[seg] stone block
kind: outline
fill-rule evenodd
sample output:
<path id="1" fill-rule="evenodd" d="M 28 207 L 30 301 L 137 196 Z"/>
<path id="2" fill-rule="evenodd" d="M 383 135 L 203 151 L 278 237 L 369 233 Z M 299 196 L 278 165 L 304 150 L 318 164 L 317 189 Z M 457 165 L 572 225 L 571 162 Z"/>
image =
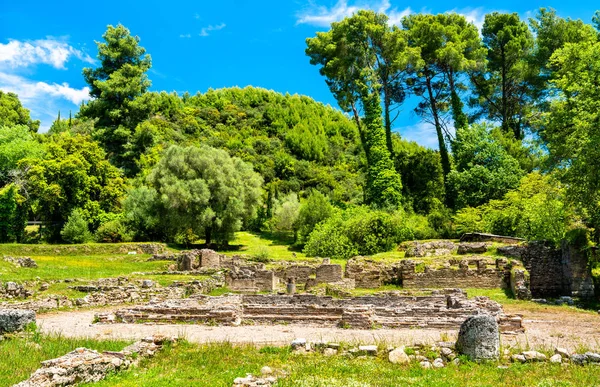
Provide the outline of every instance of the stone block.
<path id="1" fill-rule="evenodd" d="M 491 360 L 499 358 L 499 351 L 500 345 L 498 324 L 495 317 L 487 314 L 473 315 L 463 322 L 460 328 L 457 342 L 456 343 L 456 348 L 460 353 L 468 356 L 473 360 L 477 361 L 482 360 Z"/>
<path id="2" fill-rule="evenodd" d="M 317 283 L 328 283 L 337 282 L 341 281 L 343 277 L 342 274 L 342 266 L 338 264 L 331 264 L 327 265 L 320 265 L 316 270 L 316 279 Z"/>
<path id="3" fill-rule="evenodd" d="M 0 333 L 9 333 L 23 330 L 28 324 L 36 322 L 36 315 L 34 311 L 30 310 L 4 309 L 0 309 Z"/>

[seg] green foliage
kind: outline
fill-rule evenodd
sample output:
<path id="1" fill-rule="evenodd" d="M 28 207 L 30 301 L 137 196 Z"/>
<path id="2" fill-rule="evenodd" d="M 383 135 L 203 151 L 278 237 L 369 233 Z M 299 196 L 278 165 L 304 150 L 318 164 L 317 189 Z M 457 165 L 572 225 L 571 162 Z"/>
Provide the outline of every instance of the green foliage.
<path id="1" fill-rule="evenodd" d="M 60 240 L 60 231 L 68 215 L 76 208 L 80 209 L 94 231 L 99 225 L 99 218 L 108 213 L 120 211 L 120 201 L 124 193 L 124 181 L 119 170 L 114 167 L 106 160 L 104 151 L 87 136 L 64 133 L 52 137 L 46 145 L 46 152 L 43 157 L 22 159 L 19 164 L 26 172 L 27 185 L 34 214 L 40 217 L 45 223 L 44 233 L 48 241 L 54 242 Z"/>
<path id="2" fill-rule="evenodd" d="M 83 106 L 79 114 L 83 117 L 98 118 L 98 126 L 94 136 L 100 141 L 112 160 L 120 166 L 125 166 L 130 169 L 134 167 L 125 156 L 125 145 L 129 142 L 132 132 L 138 122 L 131 106 L 133 99 L 145 93 L 151 83 L 148 79 L 146 73 L 151 68 L 151 58 L 139 44 L 139 38 L 132 36 L 127 28 L 120 24 L 116 27 L 109 25 L 103 37 L 104 42 L 97 42 L 100 65 L 97 69 L 85 68 L 83 72 L 84 77 L 90 88 L 90 96 L 95 98 Z"/>
<path id="3" fill-rule="evenodd" d="M 365 202 L 379 208 L 397 208 L 401 205 L 402 199 L 402 185 L 400 176 L 394 168 L 389 152 L 385 144 L 385 135 L 381 120 L 381 108 L 379 95 L 369 90 L 364 84 L 361 89 L 363 106 L 365 111 L 365 116 L 363 120 L 365 128 L 365 136 L 367 147 L 368 170 L 367 173 L 367 185 L 365 195 Z"/>
<path id="4" fill-rule="evenodd" d="M 105 243 L 114 243 L 127 242 L 131 240 L 131 236 L 128 232 L 126 227 L 120 219 L 114 219 L 103 223 L 99 226 L 94 235 L 94 239 L 98 242 Z"/>
<path id="5" fill-rule="evenodd" d="M 330 89 L 344 111 L 352 111 L 360 133 L 368 164 L 366 180 L 365 202 L 381 208 L 398 208 L 402 199 L 401 193 L 402 186 L 400 177 L 395 170 L 391 159 L 392 145 L 389 112 L 392 89 L 398 94 L 398 83 L 391 85 L 398 80 L 387 76 L 393 73 L 389 65 L 393 62 L 395 72 L 402 73 L 414 64 L 415 51 L 409 49 L 403 32 L 387 27 L 387 16 L 370 11 L 359 11 L 358 13 L 339 22 L 332 23 L 330 32 L 318 32 L 316 37 L 307 39 L 306 53 L 311 59 L 311 64 L 320 65 L 320 73 L 326 77 Z M 382 117 L 381 96 L 383 91 L 386 110 L 386 127 L 384 127 Z M 357 104 L 362 105 L 364 116 L 361 121 L 357 109 Z"/>
<path id="6" fill-rule="evenodd" d="M 390 213 L 382 211 L 369 209 L 368 207 L 354 207 L 343 211 L 338 211 L 325 221 L 318 224 L 310 235 L 304 251 L 309 256 L 320 256 L 325 257 L 347 259 L 357 255 L 370 255 L 390 250 L 402 241 L 412 238 L 412 233 L 405 225 L 405 217 L 402 212 Z"/>
<path id="7" fill-rule="evenodd" d="M 570 201 L 583 209 L 594 228 L 600 230 L 600 171 L 596 164 L 600 157 L 600 126 L 596 125 L 600 118 L 600 90 L 597 86 L 597 80 L 600 75 L 600 43 L 583 42 L 576 44 L 569 43 L 555 52 L 551 59 L 551 64 L 555 70 L 553 84 L 558 90 L 558 95 L 550 103 L 550 111 L 541 118 L 539 134 L 547 145 L 551 165 L 558 171 L 561 181 L 565 183 Z"/>
<path id="8" fill-rule="evenodd" d="M 505 194 L 501 200 L 493 200 L 486 204 L 475 208 L 469 207 L 459 210 L 454 219 L 458 234 L 469 232 L 489 232 L 504 235 L 510 235 L 524 238 L 528 240 L 545 240 L 559 243 L 564 237 L 570 223 L 576 219 L 573 213 L 565 204 L 564 193 L 559 184 L 550 177 L 535 172 L 523 177 L 518 188 Z"/>
<path id="9" fill-rule="evenodd" d="M 433 124 L 436 130 L 444 178 L 450 173 L 451 165 L 446 142 L 448 130 L 444 118 L 445 113 L 451 111 L 456 129 L 464 128 L 468 124 L 459 95 L 466 87 L 462 82 L 462 74 L 478 70 L 484 61 L 485 51 L 481 46 L 479 34 L 476 27 L 463 16 L 455 13 L 433 14 L 412 14 L 402 19 L 402 26 L 407 32 L 410 45 L 419 49 L 422 60 L 424 64 L 422 70 L 414 73 L 411 82 L 413 92 L 422 99 L 414 110 L 417 114 Z M 453 197 L 446 195 L 447 204 L 452 204 Z"/>
<path id="10" fill-rule="evenodd" d="M 421 66 L 418 49 L 409 47 L 405 31 L 389 26 L 387 15 L 366 10 L 361 10 L 339 22 L 333 22 L 329 32 L 318 32 L 316 37 L 306 39 L 306 53 L 310 58 L 310 64 L 321 66 L 320 73 L 327 78 L 326 83 L 343 111 L 352 112 L 359 129 L 365 150 L 368 156 L 369 151 L 367 147 L 365 133 L 368 129 L 361 126 L 357 105 L 364 104 L 364 92 L 360 89 L 368 82 L 372 82 L 370 92 L 378 95 L 382 99 L 385 121 L 385 142 L 388 152 L 393 152 L 391 136 L 392 117 L 390 112 L 403 103 L 407 92 L 405 79 L 409 71 Z"/>
<path id="11" fill-rule="evenodd" d="M 22 106 L 20 101 L 17 95 L 9 92 L 7 93 L 0 90 L 0 127 L 6 126 L 9 127 L 21 125 L 26 126 L 31 133 L 35 133 L 39 130 L 40 123 L 39 119 L 35 121 L 31 120 L 29 110 Z"/>
<path id="12" fill-rule="evenodd" d="M 289 232 L 294 231 L 300 210 L 300 203 L 296 193 L 292 193 L 287 195 L 280 200 L 277 200 L 273 207 L 273 216 L 270 223 L 273 230 L 280 232 Z"/>
<path id="13" fill-rule="evenodd" d="M 26 218 L 20 215 L 20 209 L 23 198 L 19 195 L 17 187 L 13 184 L 0 188 L 0 243 L 12 242 L 19 241 L 19 237 L 23 235 L 26 223 Z"/>
<path id="14" fill-rule="evenodd" d="M 147 181 L 149 188 L 137 192 L 136 195 L 155 198 L 155 204 L 142 205 L 135 199 L 125 206 L 133 210 L 126 218 L 144 223 L 143 216 L 156 207 L 159 221 L 157 225 L 162 228 L 171 241 L 178 234 L 191 232 L 198 236 L 204 236 L 207 244 L 211 243 L 215 237 L 220 243 L 232 239 L 234 232 L 239 230 L 244 222 L 254 217 L 260 202 L 262 178 L 253 171 L 250 165 L 235 157 L 231 157 L 224 151 L 206 146 L 185 148 L 173 145 L 167 150 L 164 156 L 148 176 Z"/>
<path id="15" fill-rule="evenodd" d="M 448 176 L 448 186 L 451 193 L 456 199 L 455 204 L 457 208 L 481 205 L 492 199 L 498 199 L 511 189 L 516 188 L 523 173 L 517 160 L 510 156 L 502 146 L 494 141 L 486 125 L 475 124 L 457 131 L 456 139 L 453 143 L 453 150 L 456 167 Z"/>
<path id="16" fill-rule="evenodd" d="M 515 138 L 521 140 L 524 136 L 524 128 L 528 127 L 529 115 L 536 96 L 535 92 L 534 81 L 538 71 L 535 67 L 530 65 L 529 59 L 534 46 L 534 38 L 526 23 L 522 21 L 517 13 L 504 13 L 494 12 L 486 15 L 482 30 L 483 44 L 487 51 L 487 67 L 472 75 L 472 82 L 475 87 L 475 97 L 470 104 L 478 109 L 480 114 L 484 114 L 490 119 L 501 122 L 501 128 L 506 133 L 512 132 Z"/>
<path id="17" fill-rule="evenodd" d="M 88 222 L 85 220 L 83 212 L 79 209 L 75 208 L 71 213 L 68 218 L 68 219 L 60 233 L 63 239 L 67 242 L 75 244 L 79 244 L 89 242 L 92 238 L 91 234 L 88 227 Z"/>
<path id="18" fill-rule="evenodd" d="M 15 173 L 18 168 L 18 162 L 22 159 L 30 157 L 42 157 L 44 153 L 44 148 L 42 144 L 36 140 L 28 127 L 24 125 L 16 125 L 14 126 L 0 126 L 0 186 L 6 184 L 13 178 Z"/>
<path id="19" fill-rule="evenodd" d="M 403 185 L 403 198 L 405 208 L 410 208 L 417 213 L 422 214 L 427 214 L 432 210 L 436 202 L 444 202 L 444 185 L 443 174 L 439 152 L 420 146 L 415 142 L 411 142 L 401 139 L 397 136 L 393 136 L 395 169 L 400 173 Z"/>
<path id="20" fill-rule="evenodd" d="M 124 217 L 123 222 L 127 228 L 133 235 L 134 240 L 139 241 L 163 240 L 165 235 L 165 231 L 159 227 L 160 222 L 158 194 L 155 189 L 145 186 L 141 186 L 129 190 L 123 202 Z"/>
<path id="21" fill-rule="evenodd" d="M 305 244 L 309 236 L 318 224 L 328 219 L 332 215 L 334 210 L 328 198 L 320 192 L 316 190 L 312 190 L 309 194 L 306 200 L 302 202 L 299 211 L 295 226 L 297 230 L 297 245 L 302 246 Z"/>

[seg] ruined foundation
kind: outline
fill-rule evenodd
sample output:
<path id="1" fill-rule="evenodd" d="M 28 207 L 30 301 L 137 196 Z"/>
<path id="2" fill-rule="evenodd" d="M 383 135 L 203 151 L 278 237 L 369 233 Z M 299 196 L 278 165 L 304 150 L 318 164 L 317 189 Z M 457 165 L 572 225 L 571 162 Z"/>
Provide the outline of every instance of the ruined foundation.
<path id="1" fill-rule="evenodd" d="M 377 327 L 392 328 L 441 328 L 456 329 L 468 317 L 475 314 L 490 314 L 496 317 L 503 331 L 522 331 L 521 317 L 505 315 L 500 304 L 483 297 L 476 297 L 469 300 L 463 291 L 456 289 L 448 289 L 421 296 L 404 296 L 393 294 L 336 299 L 328 296 L 317 296 L 309 294 L 283 295 L 234 295 L 217 297 L 203 296 L 180 300 L 174 300 L 142 306 L 121 309 L 113 314 L 97 314 L 97 321 L 105 323 L 117 322 L 134 323 L 150 322 L 163 323 L 188 322 L 199 323 L 215 323 L 229 325 L 282 323 L 315 324 L 322 326 L 337 326 L 361 329 L 369 329 Z"/>

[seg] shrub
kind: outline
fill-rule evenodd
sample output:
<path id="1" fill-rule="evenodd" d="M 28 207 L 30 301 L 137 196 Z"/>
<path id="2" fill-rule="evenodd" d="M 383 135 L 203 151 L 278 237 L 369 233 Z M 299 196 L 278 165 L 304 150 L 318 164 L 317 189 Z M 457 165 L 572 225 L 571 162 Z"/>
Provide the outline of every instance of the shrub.
<path id="1" fill-rule="evenodd" d="M 324 222 L 320 223 L 310 235 L 304 251 L 307 255 L 346 259 L 356 255 L 370 255 L 389 250 L 395 247 L 399 242 L 413 238 L 412 232 L 406 225 L 406 216 L 400 211 L 393 213 L 372 210 L 367 207 L 355 207 L 337 213 Z"/>
<path id="2" fill-rule="evenodd" d="M 95 234 L 95 241 L 102 243 L 112 243 L 127 242 L 132 239 L 123 223 L 119 220 L 111 220 L 101 224 L 101 225 L 97 230 Z"/>
<path id="3" fill-rule="evenodd" d="M 291 193 L 280 200 L 276 200 L 274 205 L 273 216 L 270 222 L 271 229 L 278 232 L 290 232 L 294 230 L 295 224 L 298 218 L 300 209 L 300 204 L 296 193 Z"/>
<path id="4" fill-rule="evenodd" d="M 316 190 L 312 190 L 305 201 L 301 204 L 295 226 L 297 231 L 297 244 L 302 247 L 308 240 L 308 238 L 318 224 L 329 218 L 333 212 L 333 207 L 330 203 L 328 197 Z"/>
<path id="5" fill-rule="evenodd" d="M 88 223 L 85 219 L 81 210 L 76 208 L 71 213 L 68 219 L 61 232 L 62 238 L 67 242 L 76 244 L 88 242 L 93 238 L 88 228 Z"/>

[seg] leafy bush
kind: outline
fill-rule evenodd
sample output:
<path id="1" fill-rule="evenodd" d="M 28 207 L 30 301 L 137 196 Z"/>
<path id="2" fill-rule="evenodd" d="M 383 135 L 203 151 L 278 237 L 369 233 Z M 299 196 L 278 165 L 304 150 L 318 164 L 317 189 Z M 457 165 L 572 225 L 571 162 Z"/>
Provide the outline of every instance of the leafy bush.
<path id="1" fill-rule="evenodd" d="M 298 218 L 300 209 L 300 203 L 296 193 L 292 193 L 276 201 L 274 205 L 273 216 L 270 222 L 269 221 L 272 230 L 280 232 L 290 232 L 294 230 L 296 222 Z"/>
<path id="2" fill-rule="evenodd" d="M 487 204 L 474 208 L 468 207 L 458 211 L 454 218 L 458 233 L 482 231 L 505 235 L 510 235 L 524 238 L 530 240 L 544 240 L 557 242 L 563 239 L 570 223 L 575 220 L 575 216 L 570 208 L 565 205 L 563 189 L 550 177 L 534 172 L 524 177 L 517 189 L 510 191 L 500 200 L 492 200 Z"/>
<path id="3" fill-rule="evenodd" d="M 62 230 L 61 233 L 62 238 L 67 242 L 75 244 L 85 243 L 91 240 L 92 236 L 90 232 L 88 227 L 88 223 L 85 219 L 81 210 L 76 208 L 72 212 Z"/>
<path id="4" fill-rule="evenodd" d="M 118 220 L 111 220 L 104 223 L 102 223 L 95 233 L 95 241 L 103 243 L 112 243 L 127 242 L 131 240 L 131 237 L 122 221 Z"/>
<path id="5" fill-rule="evenodd" d="M 372 210 L 367 207 L 355 207 L 343 211 L 339 211 L 325 221 L 317 225 L 315 229 L 310 235 L 304 250 L 307 255 L 346 259 L 356 255 L 369 255 L 390 250 L 402 241 L 414 238 L 412 232 L 406 225 L 406 216 L 400 211 L 394 213 Z"/>
<path id="6" fill-rule="evenodd" d="M 302 246 L 308 241 L 308 238 L 318 224 L 329 218 L 333 212 L 333 207 L 326 196 L 317 190 L 312 190 L 305 201 L 301 204 L 296 222 L 297 238 L 297 245 Z"/>

